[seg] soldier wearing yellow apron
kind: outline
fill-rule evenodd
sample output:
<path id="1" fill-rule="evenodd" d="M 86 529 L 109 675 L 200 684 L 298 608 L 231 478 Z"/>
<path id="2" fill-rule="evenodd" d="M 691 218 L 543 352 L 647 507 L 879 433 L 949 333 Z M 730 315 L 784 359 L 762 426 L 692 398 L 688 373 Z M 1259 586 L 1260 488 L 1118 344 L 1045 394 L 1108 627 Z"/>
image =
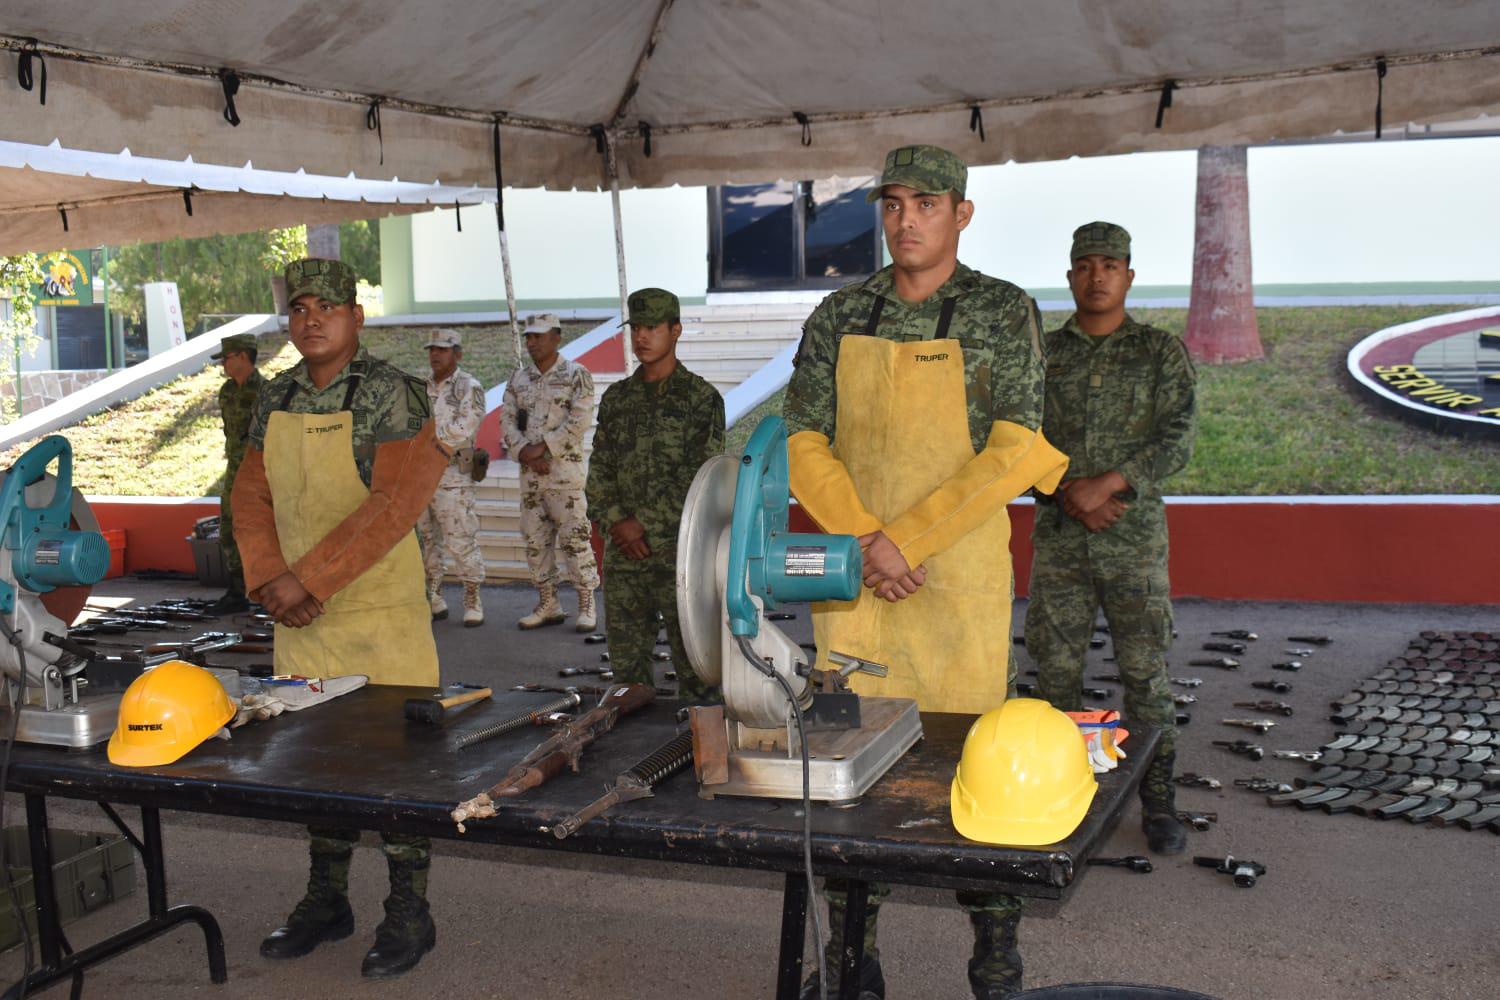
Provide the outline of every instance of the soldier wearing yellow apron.
<path id="1" fill-rule="evenodd" d="M 248 593 L 276 618 L 276 672 L 323 678 L 360 673 L 376 684 L 438 685 L 438 665 L 414 524 L 431 499 L 451 455 L 436 437 L 425 383 L 367 355 L 358 341 L 364 313 L 356 301 L 353 269 L 335 260 L 306 259 L 288 265 L 289 334 L 304 360 L 266 385 L 254 410 L 247 448 L 232 495 Z M 374 945 L 364 959 L 363 973 L 376 979 L 400 974 L 414 966 L 436 940 L 425 897 L 430 854 L 427 838 L 381 834 L 392 883 Z M 358 830 L 312 828 L 309 891 L 283 926 L 261 943 L 262 955 L 290 959 L 353 932 L 353 918 L 347 897 L 349 865 Z"/>
<path id="2" fill-rule="evenodd" d="M 1010 681 L 1012 591 L 1007 504 L 1033 486 L 1048 492 L 1057 486 L 1067 460 L 1042 437 L 1043 370 L 1038 309 L 1022 289 L 971 270 L 957 261 L 958 237 L 975 209 L 965 198 L 967 167 L 950 152 L 932 146 L 909 146 L 890 151 L 876 192 L 892 265 L 827 297 L 808 319 L 786 398 L 791 487 L 800 504 L 826 531 L 860 536 L 867 588 L 856 602 L 815 605 L 814 622 L 820 668 L 833 650 L 885 664 L 888 677 L 855 676 L 854 687 L 861 694 L 915 698 L 923 711 L 981 713 L 1004 703 Z M 980 1000 L 1008 995 L 1020 988 L 1021 966 L 1016 940 L 1021 904 L 1015 896 L 959 892 L 959 903 L 969 912 L 976 940 L 968 978 Z M 885 996 L 875 937 L 878 903 L 890 889 L 872 884 L 860 988 L 862 998 Z M 846 886 L 829 879 L 831 937 L 821 970 L 804 984 L 803 997 L 818 996 L 818 975 L 837 976 Z"/>

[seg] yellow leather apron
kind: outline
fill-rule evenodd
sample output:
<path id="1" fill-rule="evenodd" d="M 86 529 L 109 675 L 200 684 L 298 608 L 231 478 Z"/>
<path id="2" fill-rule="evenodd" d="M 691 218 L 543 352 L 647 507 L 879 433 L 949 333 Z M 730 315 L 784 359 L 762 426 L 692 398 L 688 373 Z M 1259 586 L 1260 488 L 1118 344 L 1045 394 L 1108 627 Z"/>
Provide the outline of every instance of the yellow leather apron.
<path id="1" fill-rule="evenodd" d="M 277 672 L 324 678 L 365 673 L 373 684 L 436 686 L 439 682 L 438 660 L 432 634 L 420 552 L 414 532 L 410 532 L 369 570 L 325 602 L 325 613 L 304 629 L 276 625 L 274 663 Z M 353 459 L 352 386 L 342 411 L 331 414 L 299 414 L 278 410 L 271 413 L 265 438 L 264 461 L 282 553 L 288 564 L 293 564 L 362 504 L 369 494 Z"/>
<path id="2" fill-rule="evenodd" d="M 856 672 L 850 685 L 859 694 L 914 698 L 922 710 L 979 714 L 1003 704 L 1006 696 L 1012 598 L 1009 514 L 1004 507 L 957 543 L 926 561 L 926 583 L 912 596 L 892 604 L 865 587 L 855 602 L 824 602 L 814 605 L 813 618 L 820 667 L 826 667 L 827 651 L 833 650 L 882 663 L 890 669 L 885 679 Z M 836 371 L 837 397 L 835 456 L 844 464 L 867 511 L 886 525 L 922 500 L 974 458 L 967 411 L 962 346 L 954 339 L 897 343 L 873 336 L 846 335 L 841 340 Z"/>

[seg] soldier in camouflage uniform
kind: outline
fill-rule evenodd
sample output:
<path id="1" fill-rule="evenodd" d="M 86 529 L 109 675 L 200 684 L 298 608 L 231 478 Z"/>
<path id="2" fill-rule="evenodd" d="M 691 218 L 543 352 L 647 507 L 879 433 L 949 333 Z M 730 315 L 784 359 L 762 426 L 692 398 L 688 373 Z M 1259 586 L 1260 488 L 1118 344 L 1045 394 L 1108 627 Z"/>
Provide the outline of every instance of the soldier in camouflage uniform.
<path id="1" fill-rule="evenodd" d="M 413 524 L 432 496 L 452 453 L 437 437 L 424 382 L 368 354 L 358 342 L 364 314 L 355 301 L 356 278 L 351 268 L 339 261 L 308 259 L 287 266 L 291 338 L 304 360 L 266 384 L 257 401 L 233 497 L 248 590 L 277 620 L 276 662 L 279 671 L 321 677 L 363 673 L 374 683 L 437 686 L 438 671 Z M 426 837 L 381 832 L 391 882 L 383 919 L 361 969 L 365 977 L 386 978 L 410 970 L 436 942 L 426 897 L 431 844 Z M 284 925 L 261 942 L 261 955 L 270 958 L 294 958 L 353 933 L 353 917 L 347 896 L 349 866 L 359 830 L 312 826 L 308 890 Z"/>
<path id="2" fill-rule="evenodd" d="M 477 627 L 484 622 L 480 591 L 486 572 L 478 541 L 479 523 L 475 508 L 475 481 L 471 475 L 476 433 L 485 415 L 485 390 L 477 379 L 458 367 L 462 354 L 462 334 L 452 329 L 431 330 L 427 347 L 432 373 L 425 382 L 438 438 L 455 453 L 432 500 L 416 525 L 422 546 L 429 607 L 434 620 L 446 619 L 449 610 L 441 594 L 445 554 L 451 557 L 464 590 L 463 626 Z"/>
<path id="3" fill-rule="evenodd" d="M 1043 380 L 1039 316 L 1034 300 L 1013 284 L 982 275 L 957 261 L 958 239 L 975 207 L 964 198 L 967 169 L 955 155 L 934 146 L 909 146 L 890 151 L 876 191 L 892 265 L 827 297 L 808 318 L 785 403 L 793 491 L 810 515 L 827 530 L 861 536 L 866 584 L 889 603 L 927 601 L 916 616 L 889 620 L 887 650 L 869 650 L 869 657 L 915 679 L 892 691 L 861 679 L 860 692 L 914 697 L 924 710 L 982 712 L 1003 702 L 1014 678 L 1007 618 L 1013 593 L 1005 545 L 1009 534 L 1005 503 L 1035 483 L 1055 483 L 1066 461 L 1041 436 Z M 1022 911 L 1020 898 L 999 893 L 959 892 L 957 901 L 969 914 L 976 944 L 968 969 L 973 994 L 981 1000 L 1010 995 L 1022 986 L 1017 931 Z M 800 996 L 814 999 L 825 976 L 830 997 L 836 991 L 849 882 L 831 877 L 826 883 L 830 937 L 821 965 L 805 982 Z M 890 887 L 871 883 L 860 980 L 861 1000 L 885 997 L 877 943 L 878 910 Z M 860 409 L 889 417 L 875 420 L 909 443 L 886 454 L 876 433 L 841 442 L 842 419 Z M 872 391 L 847 364 L 874 356 L 893 389 Z M 820 663 L 828 656 L 824 644 L 865 657 L 860 635 L 829 632 L 818 635 Z M 941 404 L 946 422 L 964 413 L 967 433 L 957 442 L 938 440 L 953 433 L 931 426 L 932 404 Z M 991 579 L 981 602 L 968 593 L 969 579 L 987 573 L 978 563 L 999 564 L 1004 577 Z M 946 449 L 956 474 L 923 467 L 924 452 Z M 989 644 L 981 651 L 954 645 L 954 636 L 972 636 Z M 951 365 L 945 383 L 916 372 L 941 365 Z M 915 492 L 893 500 L 892 484 L 911 484 Z M 926 399 L 905 398 L 900 378 Z M 916 526 L 902 510 L 930 513 Z M 858 400 L 839 396 L 851 386 L 861 393 Z M 963 408 L 947 393 L 964 392 Z M 832 617 L 851 613 L 844 605 Z"/>
<path id="4" fill-rule="evenodd" d="M 710 694 L 695 674 L 685 652 L 678 622 L 676 591 L 676 552 L 678 532 L 687 492 L 701 464 L 724 448 L 725 419 L 724 400 L 711 384 L 679 364 L 674 351 L 681 332 L 679 299 L 668 291 L 648 287 L 628 295 L 631 346 L 641 365 L 633 375 L 610 386 L 601 401 L 586 489 L 588 509 L 606 535 L 604 592 L 609 653 L 618 680 L 653 685 L 652 654 L 662 616 L 682 699 L 701 701 Z"/>
<path id="5" fill-rule="evenodd" d="M 1039 666 L 1038 693 L 1065 712 L 1081 708 L 1081 677 L 1098 607 L 1103 605 L 1124 689 L 1124 716 L 1158 726 L 1162 741 L 1140 787 L 1144 827 L 1151 851 L 1178 854 L 1186 847 L 1186 830 L 1176 818 L 1172 779 L 1176 740 L 1175 707 L 1169 690 L 1165 658 L 1172 636 L 1167 527 L 1160 482 L 1188 464 L 1195 434 L 1195 371 L 1181 339 L 1163 330 L 1135 322 L 1124 309 L 1131 281 L 1129 233 L 1117 225 L 1096 221 L 1075 231 L 1068 276 L 1077 311 L 1061 328 L 1048 333 L 1045 422 L 1049 436 L 1071 456 L 1068 477 L 1054 498 L 1040 496 L 1033 533 L 1034 557 L 1025 632 L 1027 648 Z"/>
<path id="6" fill-rule="evenodd" d="M 521 466 L 521 524 L 529 570 L 540 597 L 537 607 L 517 623 L 524 630 L 561 623 L 566 619 L 557 597 L 556 551 L 561 547 L 578 597 L 577 632 L 592 632 L 596 626 L 594 593 L 600 583 L 584 493 L 588 464 L 583 442 L 593 418 L 594 384 L 587 368 L 560 356 L 561 322 L 555 314 L 546 313 L 530 316 L 523 334 L 531 361 L 507 382 L 501 416 L 502 432 L 507 451 Z"/>
<path id="7" fill-rule="evenodd" d="M 227 376 L 218 393 L 218 401 L 224 428 L 227 468 L 222 491 L 219 536 L 221 552 L 229 580 L 226 592 L 209 610 L 215 614 L 231 614 L 247 610 L 249 605 L 245 590 L 243 568 L 233 531 L 232 505 L 230 499 L 233 484 L 246 448 L 252 413 L 259 392 L 265 381 L 256 368 L 258 350 L 255 336 L 242 334 L 224 338 L 217 353 L 210 358 L 220 362 Z"/>

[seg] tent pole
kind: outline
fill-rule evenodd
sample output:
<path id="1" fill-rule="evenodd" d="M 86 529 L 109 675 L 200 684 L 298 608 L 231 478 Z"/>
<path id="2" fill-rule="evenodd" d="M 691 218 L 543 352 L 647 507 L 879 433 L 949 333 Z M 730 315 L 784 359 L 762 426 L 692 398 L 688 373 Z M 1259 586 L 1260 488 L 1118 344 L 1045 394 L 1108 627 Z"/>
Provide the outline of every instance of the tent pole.
<path id="1" fill-rule="evenodd" d="M 501 228 L 498 233 L 508 318 L 512 339 L 512 346 L 518 372 L 525 364 L 528 358 L 524 351 L 517 315 L 517 310 L 507 232 Z"/>
<path id="2" fill-rule="evenodd" d="M 605 137 L 606 149 L 606 166 L 610 188 L 617 261 L 617 273 L 620 314 L 620 323 L 624 324 L 628 316 L 627 298 L 629 292 L 626 270 L 626 262 L 622 220 L 621 197 L 615 148 L 615 135 L 607 130 Z M 626 374 L 633 374 L 636 367 L 636 360 L 627 343 L 622 343 Z"/>

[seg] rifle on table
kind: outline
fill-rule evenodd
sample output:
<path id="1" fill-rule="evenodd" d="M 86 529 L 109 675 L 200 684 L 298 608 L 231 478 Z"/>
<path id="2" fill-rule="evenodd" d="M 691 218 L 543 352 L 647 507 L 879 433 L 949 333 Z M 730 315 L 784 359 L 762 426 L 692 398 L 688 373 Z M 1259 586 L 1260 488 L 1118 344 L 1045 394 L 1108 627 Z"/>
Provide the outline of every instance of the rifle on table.
<path id="1" fill-rule="evenodd" d="M 600 815 L 618 803 L 652 796 L 652 786 L 683 769 L 692 762 L 692 734 L 690 730 L 679 733 L 657 750 L 617 777 L 614 784 L 607 789 L 605 794 L 584 808 L 551 827 L 550 831 L 558 840 L 567 838 L 590 820 Z"/>
<path id="2" fill-rule="evenodd" d="M 464 821 L 473 818 L 487 818 L 496 814 L 495 799 L 516 797 L 554 777 L 566 767 L 576 772 L 583 749 L 612 728 L 621 716 L 630 714 L 652 703 L 656 696 L 655 690 L 648 685 L 628 684 L 611 687 L 601 698 L 598 706 L 569 721 L 559 724 L 555 733 L 528 754 L 488 791 L 458 804 L 450 813 L 460 832 L 465 832 Z"/>

